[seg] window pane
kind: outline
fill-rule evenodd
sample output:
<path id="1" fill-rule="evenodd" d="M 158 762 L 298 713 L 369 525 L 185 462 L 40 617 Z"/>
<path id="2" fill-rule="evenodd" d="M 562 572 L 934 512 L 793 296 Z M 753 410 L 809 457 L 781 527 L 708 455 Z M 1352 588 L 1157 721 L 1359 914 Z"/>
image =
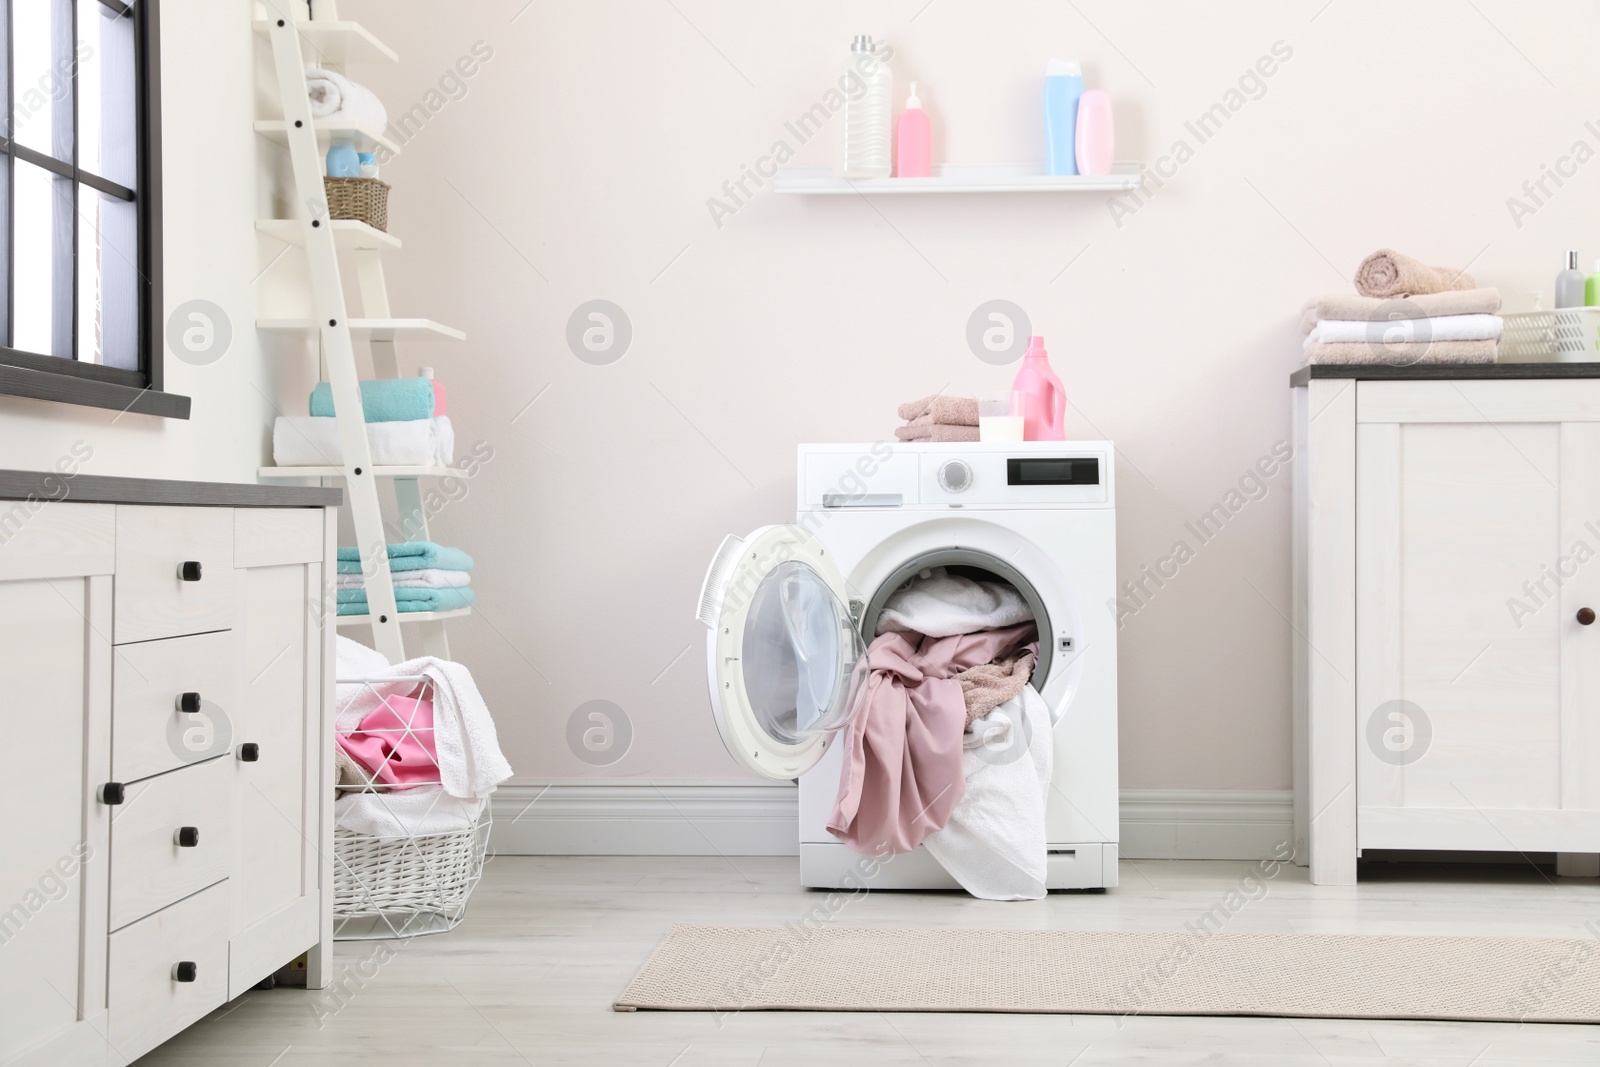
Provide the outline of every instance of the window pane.
<path id="1" fill-rule="evenodd" d="M 129 188 L 135 188 L 137 155 L 135 40 L 132 14 L 119 16 L 97 0 L 79 0 L 78 89 L 79 125 L 79 167 Z"/>
<path id="2" fill-rule="evenodd" d="M 73 227 L 72 182 L 19 160 L 14 162 L 15 184 L 14 216 L 16 273 L 14 299 L 15 328 L 13 346 L 18 350 L 44 355 L 72 357 L 72 239 Z"/>
<path id="3" fill-rule="evenodd" d="M 137 214 L 135 204 L 103 195 L 85 186 L 79 192 L 78 259 L 78 360 L 128 369 L 138 369 L 138 284 Z"/>
<path id="4" fill-rule="evenodd" d="M 72 38 L 72 0 L 23 0 L 10 4 L 13 36 L 13 137 L 21 144 L 69 163 L 72 159 L 73 143 L 72 92 L 75 44 Z"/>

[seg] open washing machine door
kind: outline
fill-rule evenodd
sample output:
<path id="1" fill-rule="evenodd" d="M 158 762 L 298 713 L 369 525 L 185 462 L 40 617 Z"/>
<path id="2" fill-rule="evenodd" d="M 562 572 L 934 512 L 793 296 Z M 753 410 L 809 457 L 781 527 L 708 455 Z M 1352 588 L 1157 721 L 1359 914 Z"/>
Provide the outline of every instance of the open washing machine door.
<path id="1" fill-rule="evenodd" d="M 743 538 L 728 536 L 718 550 L 702 586 L 697 617 L 710 628 L 707 645 L 709 690 L 716 724 L 727 749 L 739 763 L 758 774 L 777 780 L 794 779 L 818 763 L 833 735 L 852 719 L 869 675 L 865 646 L 850 614 L 844 579 L 819 541 L 797 526 L 768 526 Z"/>

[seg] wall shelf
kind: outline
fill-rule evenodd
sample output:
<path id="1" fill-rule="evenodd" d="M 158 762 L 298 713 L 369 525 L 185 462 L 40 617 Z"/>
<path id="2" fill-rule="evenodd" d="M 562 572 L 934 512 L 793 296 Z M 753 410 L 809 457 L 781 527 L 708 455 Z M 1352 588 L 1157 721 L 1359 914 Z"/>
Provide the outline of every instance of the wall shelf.
<path id="1" fill-rule="evenodd" d="M 325 478 L 341 478 L 345 476 L 345 466 L 330 465 L 326 466 L 265 466 L 258 469 L 258 477 L 272 479 Z M 465 470 L 437 466 L 396 466 L 374 465 L 371 472 L 376 478 L 470 477 Z"/>
<path id="2" fill-rule="evenodd" d="M 946 164 L 935 167 L 934 176 L 926 178 L 845 179 L 837 177 L 830 166 L 792 166 L 780 168 L 773 182 L 774 192 L 808 195 L 1054 192 L 1114 192 L 1135 190 L 1140 184 L 1140 164 L 1134 160 L 1115 163 L 1111 174 L 1103 176 L 1053 176 L 1045 174 L 1043 164 Z"/>
<path id="3" fill-rule="evenodd" d="M 466 333 L 427 319 L 415 318 L 385 318 L 381 319 L 351 318 L 347 324 L 352 335 L 380 341 L 391 341 L 401 336 L 429 334 L 455 340 L 466 340 Z M 256 324 L 257 328 L 265 331 L 313 333 L 320 329 L 320 322 L 309 319 L 259 319 Z"/>
<path id="4" fill-rule="evenodd" d="M 295 28 L 303 47 L 311 54 L 304 54 L 305 60 L 319 59 L 321 65 L 341 66 L 348 63 L 381 61 L 398 62 L 399 56 L 363 26 L 353 21 L 330 21 L 296 21 Z M 258 35 L 267 36 L 274 25 L 274 20 L 256 20 L 252 27 Z"/>
<path id="5" fill-rule="evenodd" d="M 397 251 L 402 247 L 402 239 L 357 220 L 338 219 L 329 223 L 336 247 L 342 250 L 374 250 Z M 259 232 L 288 244 L 303 247 L 305 238 L 304 222 L 294 219 L 263 219 L 257 221 L 256 227 Z"/>

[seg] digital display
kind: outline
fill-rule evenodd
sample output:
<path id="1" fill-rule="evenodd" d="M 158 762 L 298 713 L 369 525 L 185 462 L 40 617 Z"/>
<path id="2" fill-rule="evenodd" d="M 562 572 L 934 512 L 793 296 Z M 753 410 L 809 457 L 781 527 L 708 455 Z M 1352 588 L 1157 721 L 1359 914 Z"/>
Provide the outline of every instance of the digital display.
<path id="1" fill-rule="evenodd" d="M 1099 458 L 1007 458 L 1008 484 L 1014 486 L 1100 485 Z"/>

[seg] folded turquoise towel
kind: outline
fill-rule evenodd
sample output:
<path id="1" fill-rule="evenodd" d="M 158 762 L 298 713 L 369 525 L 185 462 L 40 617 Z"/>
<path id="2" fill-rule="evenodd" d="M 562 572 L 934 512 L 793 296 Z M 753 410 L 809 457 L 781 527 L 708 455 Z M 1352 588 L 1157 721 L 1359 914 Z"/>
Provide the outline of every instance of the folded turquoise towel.
<path id="1" fill-rule="evenodd" d="M 398 588 L 394 590 L 397 610 L 401 612 L 436 611 L 452 610 L 469 606 L 475 602 L 475 590 L 469 587 L 447 587 L 438 589 L 426 588 Z M 368 614 L 368 604 L 365 589 L 337 589 L 336 594 L 339 615 Z"/>
<path id="2" fill-rule="evenodd" d="M 416 377 L 362 381 L 360 387 L 364 420 L 368 423 L 422 420 L 434 417 L 437 404 L 433 379 Z M 313 416 L 334 416 L 335 412 L 330 383 L 322 382 L 314 388 L 309 400 L 309 414 Z"/>
<path id="3" fill-rule="evenodd" d="M 387 547 L 391 571 L 401 571 L 433 569 L 471 571 L 475 564 L 470 556 L 461 550 L 428 542 L 391 543 Z M 338 574 L 361 574 L 361 554 L 358 547 L 344 546 L 338 549 Z"/>

